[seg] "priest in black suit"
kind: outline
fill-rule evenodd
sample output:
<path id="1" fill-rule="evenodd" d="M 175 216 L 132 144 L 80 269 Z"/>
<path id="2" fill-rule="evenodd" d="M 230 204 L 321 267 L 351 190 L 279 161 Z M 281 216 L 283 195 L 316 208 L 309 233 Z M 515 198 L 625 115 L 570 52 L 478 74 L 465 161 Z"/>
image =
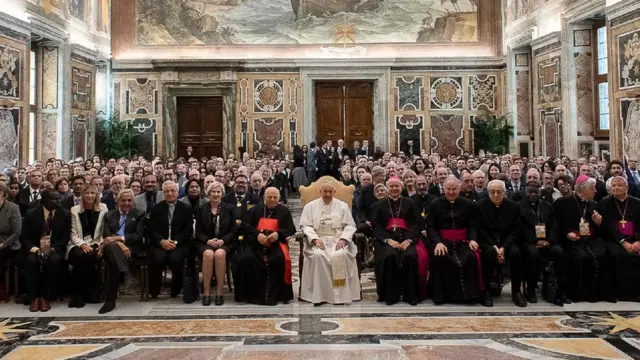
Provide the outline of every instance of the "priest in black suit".
<path id="1" fill-rule="evenodd" d="M 248 180 L 246 176 L 242 174 L 238 174 L 235 178 L 234 191 L 225 195 L 222 202 L 233 206 L 236 223 L 238 227 L 238 235 L 242 235 L 242 222 L 248 210 L 261 203 L 261 198 L 247 191 L 248 185 Z"/>
<path id="2" fill-rule="evenodd" d="M 506 198 L 506 186 L 501 180 L 492 180 L 487 186 L 489 197 L 477 202 L 479 219 L 478 224 L 478 235 L 481 251 L 482 270 L 486 289 L 482 305 L 491 306 L 493 302 L 490 292 L 488 288 L 498 263 L 503 263 L 508 259 L 510 267 L 512 298 L 515 304 L 520 307 L 526 307 L 527 303 L 521 291 L 521 284 L 523 277 L 522 253 L 521 248 L 523 244 L 519 241 L 520 225 L 520 206 L 515 202 Z"/>
<path id="3" fill-rule="evenodd" d="M 421 227 L 422 233 L 426 238 L 426 219 L 428 215 L 427 211 L 429 204 L 437 198 L 427 192 L 428 186 L 427 178 L 423 175 L 417 175 L 415 182 L 416 194 L 410 197 L 415 203 L 420 214 L 420 218 L 422 219 L 423 223 Z"/>
<path id="4" fill-rule="evenodd" d="M 60 207 L 60 195 L 55 190 L 45 190 L 40 193 L 41 199 L 41 205 L 36 208 L 27 211 L 24 221 L 23 232 L 23 248 L 25 252 L 25 273 L 28 291 L 28 296 L 31 302 L 29 310 L 33 312 L 41 311 L 45 312 L 51 309 L 49 302 L 59 290 L 58 282 L 60 277 L 65 252 L 71 237 L 71 217 L 68 211 Z"/>
<path id="5" fill-rule="evenodd" d="M 100 315 L 115 310 L 118 286 L 122 277 L 126 283 L 133 283 L 133 278 L 129 271 L 129 259 L 141 256 L 145 250 L 143 240 L 144 234 L 145 212 L 133 207 L 134 195 L 132 189 L 126 189 L 119 192 L 117 199 L 117 208 L 108 212 L 105 216 L 103 230 L 103 241 L 102 253 L 108 265 L 106 269 L 109 273 L 106 284 L 105 303 L 99 311 Z"/>
<path id="6" fill-rule="evenodd" d="M 193 211 L 190 206 L 182 202 L 177 201 L 179 192 L 177 183 L 170 181 L 163 183 L 163 193 L 165 200 L 157 204 L 150 213 L 147 229 L 147 237 L 149 241 L 149 292 L 152 298 L 157 298 L 160 292 L 160 287 L 162 272 L 167 265 L 171 268 L 172 278 L 171 297 L 177 297 L 182 288 L 183 276 L 183 270 L 185 262 L 194 251 L 193 230 Z"/>

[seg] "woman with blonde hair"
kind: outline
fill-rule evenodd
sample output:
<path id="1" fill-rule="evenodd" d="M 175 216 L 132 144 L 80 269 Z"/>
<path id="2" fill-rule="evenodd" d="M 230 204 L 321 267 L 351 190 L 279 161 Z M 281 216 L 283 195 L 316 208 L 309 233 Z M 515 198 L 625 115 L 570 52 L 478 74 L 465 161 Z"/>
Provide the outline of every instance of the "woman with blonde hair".
<path id="1" fill-rule="evenodd" d="M 209 306 L 211 302 L 211 281 L 215 270 L 216 286 L 215 306 L 219 306 L 224 304 L 223 290 L 227 267 L 226 258 L 231 255 L 237 231 L 236 224 L 236 219 L 234 214 L 235 208 L 231 205 L 222 202 L 225 191 L 224 185 L 216 180 L 206 189 L 209 204 L 198 208 L 196 215 L 196 245 L 198 253 L 202 258 L 203 286 L 202 306 Z"/>
<path id="2" fill-rule="evenodd" d="M 73 291 L 69 303 L 70 308 L 76 307 L 80 308 L 84 307 L 85 302 L 96 303 L 100 301 L 100 286 L 96 283 L 97 275 L 97 264 L 103 240 L 103 220 L 107 210 L 106 205 L 100 202 L 97 187 L 91 184 L 86 184 L 81 191 L 81 204 L 71 207 L 71 217 L 72 221 L 71 238 L 67 247 L 66 259 L 73 265 Z"/>
<path id="3" fill-rule="evenodd" d="M 402 180 L 405 186 L 402 196 L 409 197 L 415 194 L 416 193 L 415 186 L 415 181 L 417 176 L 415 172 L 412 170 L 406 170 L 402 175 Z"/>

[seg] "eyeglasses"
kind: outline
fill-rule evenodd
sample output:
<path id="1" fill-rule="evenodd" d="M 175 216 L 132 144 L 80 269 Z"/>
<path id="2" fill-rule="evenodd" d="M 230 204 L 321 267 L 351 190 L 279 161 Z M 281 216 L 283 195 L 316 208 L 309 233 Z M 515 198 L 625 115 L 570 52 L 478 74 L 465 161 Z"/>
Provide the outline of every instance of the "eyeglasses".
<path id="1" fill-rule="evenodd" d="M 493 190 L 488 192 L 490 193 L 488 194 L 493 195 L 500 195 L 504 194 L 504 191 L 502 190 Z"/>

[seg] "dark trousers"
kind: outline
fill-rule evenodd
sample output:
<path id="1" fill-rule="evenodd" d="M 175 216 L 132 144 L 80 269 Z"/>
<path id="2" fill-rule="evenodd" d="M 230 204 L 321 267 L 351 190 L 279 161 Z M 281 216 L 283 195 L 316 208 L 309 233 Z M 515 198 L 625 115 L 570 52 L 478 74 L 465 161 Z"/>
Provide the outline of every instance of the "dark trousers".
<path id="1" fill-rule="evenodd" d="M 525 274 L 528 292 L 529 291 L 535 290 L 540 277 L 541 265 L 541 256 L 547 257 L 551 261 L 553 262 L 553 266 L 558 283 L 558 288 L 563 289 L 566 285 L 566 263 L 565 253 L 560 245 L 555 245 L 545 248 L 538 248 L 532 244 L 525 245 L 525 260 L 526 274 Z"/>
<path id="2" fill-rule="evenodd" d="M 62 270 L 63 258 L 58 252 L 51 252 L 46 259 L 32 253 L 28 253 L 25 259 L 25 275 L 27 284 L 29 301 L 40 297 L 50 300 L 59 292 L 59 279 L 62 274 Z"/>
<path id="3" fill-rule="evenodd" d="M 89 297 L 94 289 L 99 288 L 98 280 L 97 261 L 98 263 L 97 252 L 97 247 L 90 252 L 86 253 L 79 247 L 77 246 L 71 249 L 68 257 L 69 263 L 73 265 L 72 278 L 73 294 L 76 296 L 83 296 L 87 298 Z"/>
<path id="4" fill-rule="evenodd" d="M 114 242 L 104 246 L 103 251 L 103 255 L 107 264 L 107 269 L 108 273 L 105 291 L 105 301 L 115 301 L 117 298 L 117 293 L 121 278 L 122 275 L 129 273 L 128 260 L 121 249 L 118 244 Z"/>
<path id="5" fill-rule="evenodd" d="M 520 292 L 523 277 L 522 262 L 522 253 L 519 246 L 515 245 L 512 245 L 505 249 L 505 262 L 509 261 L 512 291 L 513 294 Z M 493 246 L 487 245 L 483 245 L 481 251 L 482 272 L 486 290 L 489 291 L 489 286 L 492 280 L 498 263 L 497 258 L 497 251 Z"/>
<path id="6" fill-rule="evenodd" d="M 172 279 L 171 294 L 175 295 L 179 294 L 182 288 L 184 263 L 191 252 L 191 248 L 184 246 L 180 246 L 172 251 L 167 251 L 159 246 L 151 246 L 149 249 L 149 294 L 153 297 L 157 297 L 160 292 L 162 277 L 162 272 L 168 264 L 172 273 Z"/>

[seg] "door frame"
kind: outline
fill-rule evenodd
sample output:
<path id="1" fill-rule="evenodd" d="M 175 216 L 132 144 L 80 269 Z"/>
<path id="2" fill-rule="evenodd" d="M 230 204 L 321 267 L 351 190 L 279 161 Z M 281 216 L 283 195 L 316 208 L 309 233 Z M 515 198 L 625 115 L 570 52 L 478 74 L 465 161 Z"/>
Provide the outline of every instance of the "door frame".
<path id="1" fill-rule="evenodd" d="M 209 88 L 194 86 L 181 87 L 172 85 L 171 86 L 163 85 L 163 103 L 164 115 L 162 121 L 163 126 L 161 130 L 163 136 L 159 136 L 163 142 L 158 148 L 162 150 L 161 156 L 177 158 L 178 133 L 177 118 L 177 97 L 222 97 L 222 104 L 223 112 L 222 116 L 223 150 L 223 155 L 225 158 L 230 154 L 236 154 L 235 143 L 235 129 L 236 125 L 235 112 L 235 108 L 236 82 L 230 82 L 226 83 L 220 82 Z"/>
<path id="2" fill-rule="evenodd" d="M 390 123 L 389 118 L 390 114 L 389 103 L 390 95 L 389 91 L 390 81 L 390 68 L 368 68 L 348 69 L 342 68 L 301 68 L 303 118 L 301 122 L 302 132 L 302 144 L 308 144 L 316 141 L 317 131 L 316 96 L 315 87 L 317 82 L 330 81 L 368 81 L 373 82 L 373 142 L 374 146 L 379 146 L 383 149 L 390 149 Z M 351 143 L 344 145 L 350 147 Z"/>

